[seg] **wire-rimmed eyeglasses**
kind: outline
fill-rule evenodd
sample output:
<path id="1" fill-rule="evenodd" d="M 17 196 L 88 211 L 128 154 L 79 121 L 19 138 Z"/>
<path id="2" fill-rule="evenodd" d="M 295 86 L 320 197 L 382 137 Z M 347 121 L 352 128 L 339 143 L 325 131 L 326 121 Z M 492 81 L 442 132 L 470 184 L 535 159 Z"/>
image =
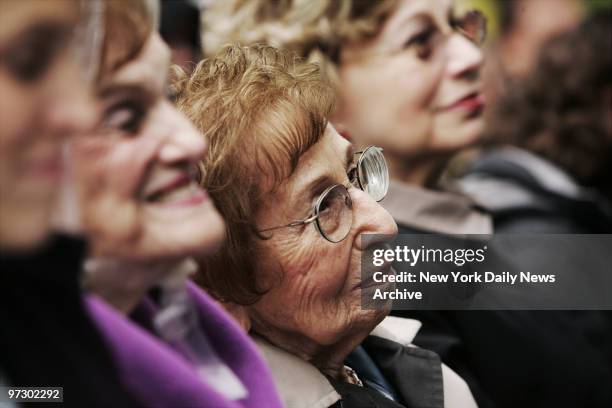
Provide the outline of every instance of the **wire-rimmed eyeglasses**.
<path id="1" fill-rule="evenodd" d="M 389 182 L 389 177 L 387 165 L 381 147 L 371 146 L 361 151 L 354 153 L 360 155 L 355 165 L 348 171 L 349 185 L 338 184 L 328 187 L 319 197 L 316 201 L 311 214 L 307 218 L 295 221 L 285 225 L 262 229 L 257 232 L 266 232 L 283 228 L 288 228 L 302 226 L 307 224 L 314 223 L 315 227 L 322 237 L 331 242 L 336 243 L 345 239 L 351 230 L 353 219 L 352 208 L 352 200 L 348 189 L 355 186 L 366 192 L 379 203 L 387 193 Z"/>

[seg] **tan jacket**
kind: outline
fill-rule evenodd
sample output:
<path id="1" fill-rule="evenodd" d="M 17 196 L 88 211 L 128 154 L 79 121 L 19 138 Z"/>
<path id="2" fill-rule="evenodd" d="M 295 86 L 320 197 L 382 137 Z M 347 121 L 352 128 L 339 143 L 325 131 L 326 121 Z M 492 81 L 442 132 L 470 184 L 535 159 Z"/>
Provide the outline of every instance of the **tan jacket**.
<path id="1" fill-rule="evenodd" d="M 283 401 L 287 408 L 327 408 L 342 398 L 335 390 L 325 376 L 311 364 L 271 344 L 262 338 L 254 336 L 254 340 L 262 352 L 271 369 L 274 380 Z M 447 366 L 442 364 L 444 403 L 445 408 L 477 408 L 477 405 L 465 381 Z M 381 337 L 401 344 L 405 346 L 414 347 L 411 343 L 421 326 L 420 322 L 416 320 L 390 316 L 385 319 L 372 331 L 371 335 Z"/>

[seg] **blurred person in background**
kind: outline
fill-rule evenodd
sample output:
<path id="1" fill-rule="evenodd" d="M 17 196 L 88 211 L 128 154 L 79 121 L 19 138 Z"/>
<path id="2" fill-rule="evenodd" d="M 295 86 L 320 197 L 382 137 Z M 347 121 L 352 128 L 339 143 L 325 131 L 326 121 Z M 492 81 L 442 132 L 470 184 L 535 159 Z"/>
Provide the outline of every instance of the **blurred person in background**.
<path id="1" fill-rule="evenodd" d="M 550 39 L 562 33 L 573 29 L 579 25 L 585 14 L 584 0 L 514 0 L 512 1 L 498 1 L 501 17 L 501 34 L 498 40 L 497 51 L 506 73 L 512 77 L 522 77 L 529 74 L 536 65 L 541 46 Z"/>
<path id="2" fill-rule="evenodd" d="M 171 62 L 181 67 L 183 70 L 190 71 L 201 58 L 200 27 L 200 13 L 195 0 L 162 0 L 161 5 L 161 20 L 160 33 L 163 39 L 168 45 L 171 51 Z"/>
<path id="3" fill-rule="evenodd" d="M 1 0 L 0 7 L 0 261 L 2 268 L 0 275 L 0 320 L 3 324 L 0 339 L 0 374 L 8 386 L 63 387 L 65 405 L 84 407 L 135 406 L 120 385 L 110 356 L 82 305 L 79 284 L 79 271 L 85 247 L 83 242 L 75 238 L 51 234 L 51 217 L 57 192 L 69 164 L 63 160 L 63 143 L 69 139 L 89 134 L 98 121 L 88 76 L 95 71 L 95 62 L 99 56 L 95 41 L 89 41 L 99 33 L 99 15 L 101 3 L 60 0 L 38 1 L 13 1 Z"/>
<path id="4" fill-rule="evenodd" d="M 576 28 L 581 22 L 585 15 L 588 3 L 604 2 L 609 0 L 491 0 L 492 5 L 496 9 L 499 22 L 499 32 L 488 48 L 486 61 L 483 71 L 484 91 L 489 108 L 494 106 L 498 97 L 511 89 L 513 81 L 529 75 L 536 65 L 540 49 L 548 40 L 562 33 Z M 477 3 L 479 0 L 466 0 Z"/>
<path id="5" fill-rule="evenodd" d="M 361 308 L 361 291 L 373 289 L 361 282 L 361 254 L 392 239 L 397 231 L 395 222 L 379 203 L 387 193 L 388 171 L 380 148 L 371 146 L 360 153 L 327 122 L 335 99 L 334 91 L 322 81 L 318 68 L 312 64 L 305 64 L 293 54 L 265 46 L 242 47 L 235 45 L 223 49 L 217 55 L 198 64 L 191 77 L 183 77 L 176 84 L 178 106 L 208 138 L 211 147 L 202 161 L 203 183 L 226 220 L 228 239 L 217 254 L 201 259 L 202 268 L 198 280 L 227 306 L 256 340 L 270 365 L 286 407 L 476 407 L 475 402 L 465 382 L 441 362 L 436 354 L 409 345 L 420 325 L 418 321 L 396 318 L 387 319 L 369 336 L 390 310 L 388 301 L 369 310 Z M 361 234 L 381 234 L 377 240 L 366 243 Z"/>
<path id="6" fill-rule="evenodd" d="M 431 232 L 451 234 L 487 234 L 493 231 L 492 218 L 464 194 L 440 191 L 439 175 L 450 157 L 458 151 L 478 144 L 484 128 L 481 72 L 483 57 L 478 45 L 483 40 L 484 24 L 479 15 L 473 13 L 453 14 L 451 2 L 409 0 L 394 2 L 344 1 L 313 1 L 277 2 L 237 1 L 212 2 L 204 14 L 203 40 L 205 53 L 212 53 L 224 42 L 235 41 L 247 44 L 260 42 L 294 50 L 306 59 L 318 61 L 336 88 L 339 102 L 330 119 L 340 133 L 360 146 L 374 143 L 383 147 L 389 163 L 392 181 L 384 205 L 397 221 L 400 233 Z M 599 355 L 590 345 L 589 333 L 573 327 L 572 314 L 540 314 L 533 312 L 454 312 L 410 313 L 425 323 L 415 340 L 416 344 L 435 351 L 467 380 L 480 406 L 524 407 L 557 406 L 564 407 L 608 405 L 610 394 L 602 385 L 607 376 Z M 554 14 L 552 9 L 541 12 Z M 574 350 L 584 350 L 578 356 Z"/>
<path id="7" fill-rule="evenodd" d="M 533 72 L 514 86 L 495 106 L 485 139 L 490 148 L 473 165 L 461 182 L 463 190 L 474 197 L 494 215 L 495 230 L 501 232 L 578 233 L 612 233 L 612 104 L 612 13 L 608 11 L 594 14 L 576 29 L 550 40 L 542 49 Z"/>
<path id="8" fill-rule="evenodd" d="M 126 35 L 117 27 L 108 26 L 103 45 L 103 60 L 96 87 L 97 100 L 102 116 L 99 133 L 72 143 L 78 182 L 83 229 L 89 239 L 90 253 L 85 265 L 86 305 L 103 338 L 109 346 L 122 383 L 141 406 L 246 407 L 281 407 L 267 367 L 252 342 L 236 323 L 200 289 L 188 282 L 195 266 L 187 257 L 211 253 L 223 242 L 224 223 L 205 191 L 198 184 L 197 163 L 205 153 L 206 142 L 186 118 L 175 109 L 166 97 L 171 52 L 155 29 L 158 7 L 155 1 L 132 0 L 125 3 L 110 3 L 109 8 L 121 4 L 132 25 L 123 28 L 133 30 L 132 42 L 125 41 Z"/>
<path id="9" fill-rule="evenodd" d="M 460 189 L 493 214 L 495 232 L 520 234 L 608 234 L 612 232 L 612 103 L 612 14 L 610 10 L 596 12 L 575 29 L 551 39 L 544 44 L 532 70 L 503 95 L 491 112 L 490 122 L 485 133 L 485 149 L 470 167 L 459 183 Z M 550 344 L 562 354 L 561 344 L 571 345 L 564 354 L 570 357 L 550 359 L 554 365 L 564 362 L 550 379 L 551 387 L 567 390 L 556 395 L 564 400 L 555 400 L 555 406 L 605 407 L 612 405 L 612 393 L 609 386 L 612 381 L 612 317 L 609 311 L 570 311 L 566 312 L 532 312 L 533 316 L 541 320 L 543 327 L 553 324 L 564 332 L 563 339 Z M 609 271 L 610 253 L 593 250 L 587 255 L 570 251 L 563 253 L 547 253 L 540 248 L 517 246 L 514 250 L 519 259 L 530 259 L 529 263 L 542 262 L 545 268 L 554 260 L 581 265 L 576 273 L 583 274 L 585 279 L 598 270 Z M 565 388 L 569 373 L 577 373 L 581 381 L 573 380 L 571 388 Z M 542 357 L 538 364 L 552 365 Z M 526 359 L 515 354 L 514 361 Z M 526 336 L 525 345 L 531 340 Z"/>

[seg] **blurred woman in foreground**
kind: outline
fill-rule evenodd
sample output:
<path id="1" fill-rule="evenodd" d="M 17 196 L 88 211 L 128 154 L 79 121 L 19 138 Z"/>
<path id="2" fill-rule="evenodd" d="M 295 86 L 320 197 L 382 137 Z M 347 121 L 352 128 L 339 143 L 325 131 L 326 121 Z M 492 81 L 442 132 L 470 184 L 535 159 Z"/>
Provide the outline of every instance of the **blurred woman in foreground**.
<path id="1" fill-rule="evenodd" d="M 202 259 L 201 282 L 228 307 L 257 340 L 269 363 L 284 402 L 289 407 L 359 406 L 412 407 L 438 406 L 475 407 L 474 400 L 465 383 L 453 372 L 441 364 L 436 354 L 408 345 L 420 326 L 416 320 L 388 319 L 372 333 L 388 313 L 390 305 L 385 302 L 369 308 L 362 307 L 362 292 L 375 288 L 372 281 L 362 281 L 361 255 L 391 240 L 398 231 L 393 219 L 378 203 L 387 193 L 388 173 L 381 149 L 373 146 L 359 152 L 326 121 L 332 111 L 334 98 L 332 90 L 321 80 L 317 67 L 270 47 L 249 47 L 231 46 L 197 66 L 192 76 L 177 82 L 178 105 L 209 139 L 210 147 L 203 161 L 203 183 L 226 220 L 228 240 L 217 254 Z M 376 239 L 364 240 L 364 234 L 379 234 Z M 224 269 L 223 276 L 214 272 Z M 389 263 L 384 270 L 391 273 Z"/>
<path id="2" fill-rule="evenodd" d="M 90 40 L 99 29 L 95 6 L 100 2 L 78 2 L 67 0 L 31 1 L 4 1 L 0 2 L 0 189 L 0 245 L 2 270 L 0 274 L 0 320 L 3 324 L 0 339 L 0 376 L 10 386 L 63 386 L 65 404 L 69 406 L 105 407 L 134 405 L 120 386 L 109 355 L 82 307 L 79 283 L 79 271 L 84 249 L 84 243 L 77 239 L 51 234 L 51 216 L 60 182 L 69 170 L 63 158 L 63 145 L 68 139 L 89 134 L 98 120 L 88 80 L 94 72 L 99 50 Z"/>
<path id="3" fill-rule="evenodd" d="M 188 257 L 212 253 L 223 241 L 224 223 L 205 191 L 198 184 L 198 162 L 206 152 L 206 142 L 186 118 L 173 107 L 166 96 L 170 57 L 170 50 L 155 30 L 156 3 L 131 1 L 126 15 L 141 30 L 132 45 L 110 35 L 104 42 L 105 57 L 97 86 L 98 103 L 102 112 L 102 130 L 90 138 L 76 141 L 73 145 L 80 190 L 83 227 L 90 241 L 90 256 L 85 265 L 85 286 L 92 294 L 86 296 L 86 306 L 110 348 L 122 382 L 141 406 L 238 407 L 281 407 L 267 368 L 251 341 L 233 320 L 200 289 L 188 282 L 196 265 Z"/>

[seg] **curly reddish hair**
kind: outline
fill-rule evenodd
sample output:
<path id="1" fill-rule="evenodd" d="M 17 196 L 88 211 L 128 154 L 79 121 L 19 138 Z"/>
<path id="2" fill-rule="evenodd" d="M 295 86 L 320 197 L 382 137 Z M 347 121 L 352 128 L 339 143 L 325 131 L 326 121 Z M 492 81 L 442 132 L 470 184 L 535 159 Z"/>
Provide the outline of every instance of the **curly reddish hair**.
<path id="1" fill-rule="evenodd" d="M 300 157 L 321 138 L 326 128 L 328 115 L 332 112 L 335 100 L 333 91 L 321 78 L 318 66 L 304 62 L 294 54 L 266 46 L 243 47 L 234 45 L 224 48 L 215 56 L 199 63 L 190 77 L 180 72 L 174 86 L 177 107 L 191 119 L 201 133 L 208 139 L 209 148 L 202 162 L 203 175 L 202 184 L 207 190 L 226 222 L 226 240 L 218 253 L 200 260 L 200 273 L 196 280 L 218 299 L 238 304 L 251 304 L 267 289 L 259 287 L 253 267 L 257 256 L 252 240 L 259 236 L 255 228 L 255 217 L 264 195 L 280 186 L 295 171 Z"/>

